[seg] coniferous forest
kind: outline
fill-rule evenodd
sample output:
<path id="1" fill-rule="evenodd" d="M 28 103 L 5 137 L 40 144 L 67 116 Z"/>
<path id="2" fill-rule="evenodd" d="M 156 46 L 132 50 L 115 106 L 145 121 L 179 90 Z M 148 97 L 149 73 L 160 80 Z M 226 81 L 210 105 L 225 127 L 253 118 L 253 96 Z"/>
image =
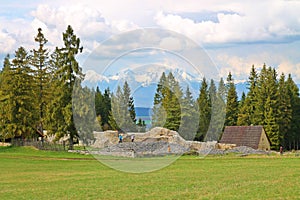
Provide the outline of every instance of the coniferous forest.
<path id="1" fill-rule="evenodd" d="M 70 25 L 62 35 L 64 45 L 51 51 L 47 48 L 48 41 L 40 28 L 34 38 L 36 44 L 36 48 L 28 50 L 23 47 L 19 47 L 12 56 L 6 55 L 0 75 L 0 139 L 4 140 L 12 138 L 32 138 L 43 137 L 45 130 L 48 135 L 55 135 L 57 140 L 62 137 L 69 135 L 69 148 L 72 149 L 74 139 L 88 139 L 89 134 L 84 132 L 91 132 L 96 129 L 107 130 L 112 129 L 125 131 L 144 132 L 146 128 L 145 122 L 136 117 L 134 102 L 129 85 L 127 81 L 113 93 L 108 88 L 101 92 L 99 88 L 93 89 L 86 87 L 82 88 L 81 83 L 84 79 L 84 74 L 75 57 L 84 50 Z M 292 78 L 291 74 L 277 74 L 276 68 L 264 66 L 258 71 L 253 65 L 249 73 L 247 93 L 243 93 L 242 98 L 238 98 L 233 76 L 229 72 L 226 81 L 221 78 L 218 82 L 204 78 L 200 84 L 199 96 L 195 99 L 192 94 L 189 87 L 183 88 L 171 72 L 167 74 L 163 73 L 157 85 L 156 92 L 153 100 L 152 127 L 160 126 L 177 131 L 187 140 L 218 140 L 225 126 L 236 126 L 263 125 L 271 143 L 273 150 L 283 146 L 287 149 L 299 149 L 300 135 L 300 105 L 299 90 Z M 83 99 L 90 95 L 94 96 L 93 100 L 85 99 L 86 104 L 73 104 L 72 99 L 73 89 L 75 85 L 81 88 L 80 92 L 75 93 Z M 96 116 L 89 118 L 90 124 L 85 122 L 81 127 L 87 127 L 80 130 L 75 126 L 74 117 L 74 108 L 76 112 L 76 117 L 80 119 L 86 116 Z M 91 109 L 86 105 L 94 105 L 95 109 Z"/>

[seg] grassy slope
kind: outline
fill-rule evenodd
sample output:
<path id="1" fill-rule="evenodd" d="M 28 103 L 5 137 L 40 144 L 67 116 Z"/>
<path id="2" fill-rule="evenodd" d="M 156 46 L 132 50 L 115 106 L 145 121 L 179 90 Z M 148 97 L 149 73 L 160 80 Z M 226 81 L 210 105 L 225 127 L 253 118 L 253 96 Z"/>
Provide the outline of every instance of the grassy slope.
<path id="1" fill-rule="evenodd" d="M 161 170 L 149 173 L 139 174 L 132 174 L 116 171 L 103 165 L 91 156 L 57 152 L 38 151 L 31 148 L 0 148 L 0 199 L 297 199 L 300 195 L 300 184 L 299 180 L 300 174 L 300 158 L 264 157 L 251 158 L 247 157 L 239 158 L 235 156 L 223 157 L 209 157 L 202 160 L 197 157 L 187 156 L 182 157 L 171 165 Z"/>

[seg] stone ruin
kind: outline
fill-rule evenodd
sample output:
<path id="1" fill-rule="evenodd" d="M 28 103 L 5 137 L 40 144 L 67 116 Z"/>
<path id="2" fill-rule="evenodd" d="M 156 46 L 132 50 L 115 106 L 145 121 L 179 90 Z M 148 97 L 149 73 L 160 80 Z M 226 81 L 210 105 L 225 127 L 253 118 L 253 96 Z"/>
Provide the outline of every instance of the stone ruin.
<path id="1" fill-rule="evenodd" d="M 184 153 L 193 151 L 195 152 L 200 151 L 206 149 L 217 149 L 217 141 L 207 142 L 187 141 L 180 136 L 177 132 L 165 128 L 157 127 L 145 133 L 122 133 L 123 137 L 123 143 L 119 143 L 118 132 L 116 131 L 94 132 L 95 141 L 93 145 L 91 146 L 93 150 L 92 153 L 104 155 L 120 156 L 129 157 L 152 156 L 156 156 L 167 155 L 171 154 L 180 155 Z M 134 142 L 131 142 L 131 134 L 135 136 Z"/>
<path id="2" fill-rule="evenodd" d="M 187 141 L 184 139 L 175 131 L 160 127 L 156 127 L 145 133 L 122 133 L 123 137 L 123 142 L 119 144 L 118 132 L 114 131 L 94 132 L 95 142 L 91 146 L 90 154 L 105 155 L 127 157 L 149 157 L 153 156 L 176 155 L 181 155 L 185 153 L 195 153 L 199 155 L 222 155 L 230 153 L 237 153 L 242 155 L 255 154 L 268 154 L 269 152 L 264 151 L 260 150 L 256 150 L 250 147 L 242 146 L 238 147 L 234 144 L 227 144 L 217 143 L 217 141 L 200 142 L 198 141 Z M 134 142 L 131 142 L 131 134 L 135 136 Z"/>

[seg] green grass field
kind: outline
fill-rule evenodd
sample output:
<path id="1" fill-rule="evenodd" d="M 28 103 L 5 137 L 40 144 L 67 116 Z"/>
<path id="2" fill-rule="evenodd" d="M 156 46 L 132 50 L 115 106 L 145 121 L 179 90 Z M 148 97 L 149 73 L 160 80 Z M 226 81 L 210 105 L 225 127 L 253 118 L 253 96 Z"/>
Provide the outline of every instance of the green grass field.
<path id="1" fill-rule="evenodd" d="M 134 174 L 121 172 L 111 169 L 89 155 L 83 155 L 61 152 L 53 152 L 41 151 L 28 147 L 0 147 L 0 200 L 11 199 L 300 199 L 300 158 L 293 156 L 262 156 L 240 157 L 233 155 L 218 157 L 211 157 L 201 158 L 194 156 L 183 156 L 171 165 L 161 170 L 148 173 Z"/>

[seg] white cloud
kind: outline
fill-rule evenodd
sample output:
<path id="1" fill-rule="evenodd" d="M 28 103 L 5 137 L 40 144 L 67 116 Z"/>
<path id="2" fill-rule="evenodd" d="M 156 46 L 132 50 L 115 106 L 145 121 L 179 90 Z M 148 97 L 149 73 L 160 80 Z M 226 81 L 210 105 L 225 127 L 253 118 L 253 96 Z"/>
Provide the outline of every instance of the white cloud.
<path id="1" fill-rule="evenodd" d="M 115 34 L 121 33 L 138 28 L 151 27 L 169 29 L 189 37 L 195 41 L 206 45 L 216 52 L 213 58 L 220 69 L 221 76 L 226 77 L 228 72 L 232 71 L 239 80 L 247 78 L 251 66 L 261 67 L 263 63 L 269 64 L 276 67 L 281 71 L 294 74 L 300 81 L 299 58 L 299 46 L 290 41 L 299 40 L 300 32 L 300 1 L 279 1 L 275 0 L 257 1 L 244 0 L 222 1 L 215 0 L 207 1 L 186 0 L 182 1 L 168 1 L 134 0 L 130 2 L 114 0 L 108 1 L 81 0 L 67 1 L 55 0 L 49 1 L 45 0 L 24 5 L 24 3 L 11 3 L 6 5 L 0 10 L 9 9 L 19 5 L 14 14 L 20 12 L 16 17 L 8 12 L 2 12 L 4 16 L 0 16 L 0 54 L 12 53 L 21 45 L 27 48 L 35 47 L 33 38 L 37 33 L 37 28 L 41 27 L 45 36 L 49 41 L 48 46 L 53 47 L 62 45 L 62 35 L 68 24 L 72 25 L 75 33 L 81 40 L 86 55 L 92 52 L 104 40 Z M 138 38 L 130 37 L 124 38 L 128 43 L 103 46 L 100 53 L 103 57 L 112 56 L 111 49 L 117 54 L 125 48 L 139 47 L 139 44 L 155 44 L 168 47 L 168 49 L 177 50 L 184 44 L 170 38 L 162 39 L 163 35 L 147 33 Z M 276 44 L 265 49 L 259 48 L 247 53 L 247 48 L 251 47 L 250 43 L 260 46 L 264 43 Z M 201 13 L 209 13 L 213 18 L 201 18 Z M 195 13 L 197 18 L 187 17 L 186 13 Z M 233 49 L 230 45 L 242 47 Z M 231 47 L 230 53 L 225 52 Z M 277 52 L 273 53 L 275 45 Z M 25 9 L 22 11 L 22 4 Z M 157 51 L 152 51 L 155 55 Z M 243 55 L 239 51 L 244 51 Z"/>
<path id="2" fill-rule="evenodd" d="M 14 48 L 16 44 L 16 40 L 11 36 L 7 33 L 2 31 L 0 33 L 0 53 L 6 54 L 7 53 L 8 53 Z"/>
<path id="3" fill-rule="evenodd" d="M 291 61 L 284 60 L 286 61 L 282 61 L 278 66 L 278 74 L 281 75 L 279 74 L 283 73 L 287 76 L 288 74 L 292 74 L 295 79 L 296 82 L 300 82 L 300 63 L 291 63 Z"/>
<path id="4" fill-rule="evenodd" d="M 245 42 L 258 42 L 262 41 L 277 42 L 287 41 L 292 36 L 300 36 L 300 18 L 299 14 L 300 6 L 300 2 L 278 1 L 256 2 L 254 7 L 253 2 L 250 3 L 247 1 L 235 5 L 230 10 L 226 4 L 222 7 L 220 5 L 216 15 L 217 21 L 209 21 L 209 20 L 197 22 L 193 21 L 192 19 L 181 17 L 179 13 L 172 13 L 158 12 L 155 18 L 156 22 L 160 27 L 172 30 L 181 33 L 190 37 L 196 41 L 203 44 L 207 43 L 212 44 L 216 43 Z"/>

